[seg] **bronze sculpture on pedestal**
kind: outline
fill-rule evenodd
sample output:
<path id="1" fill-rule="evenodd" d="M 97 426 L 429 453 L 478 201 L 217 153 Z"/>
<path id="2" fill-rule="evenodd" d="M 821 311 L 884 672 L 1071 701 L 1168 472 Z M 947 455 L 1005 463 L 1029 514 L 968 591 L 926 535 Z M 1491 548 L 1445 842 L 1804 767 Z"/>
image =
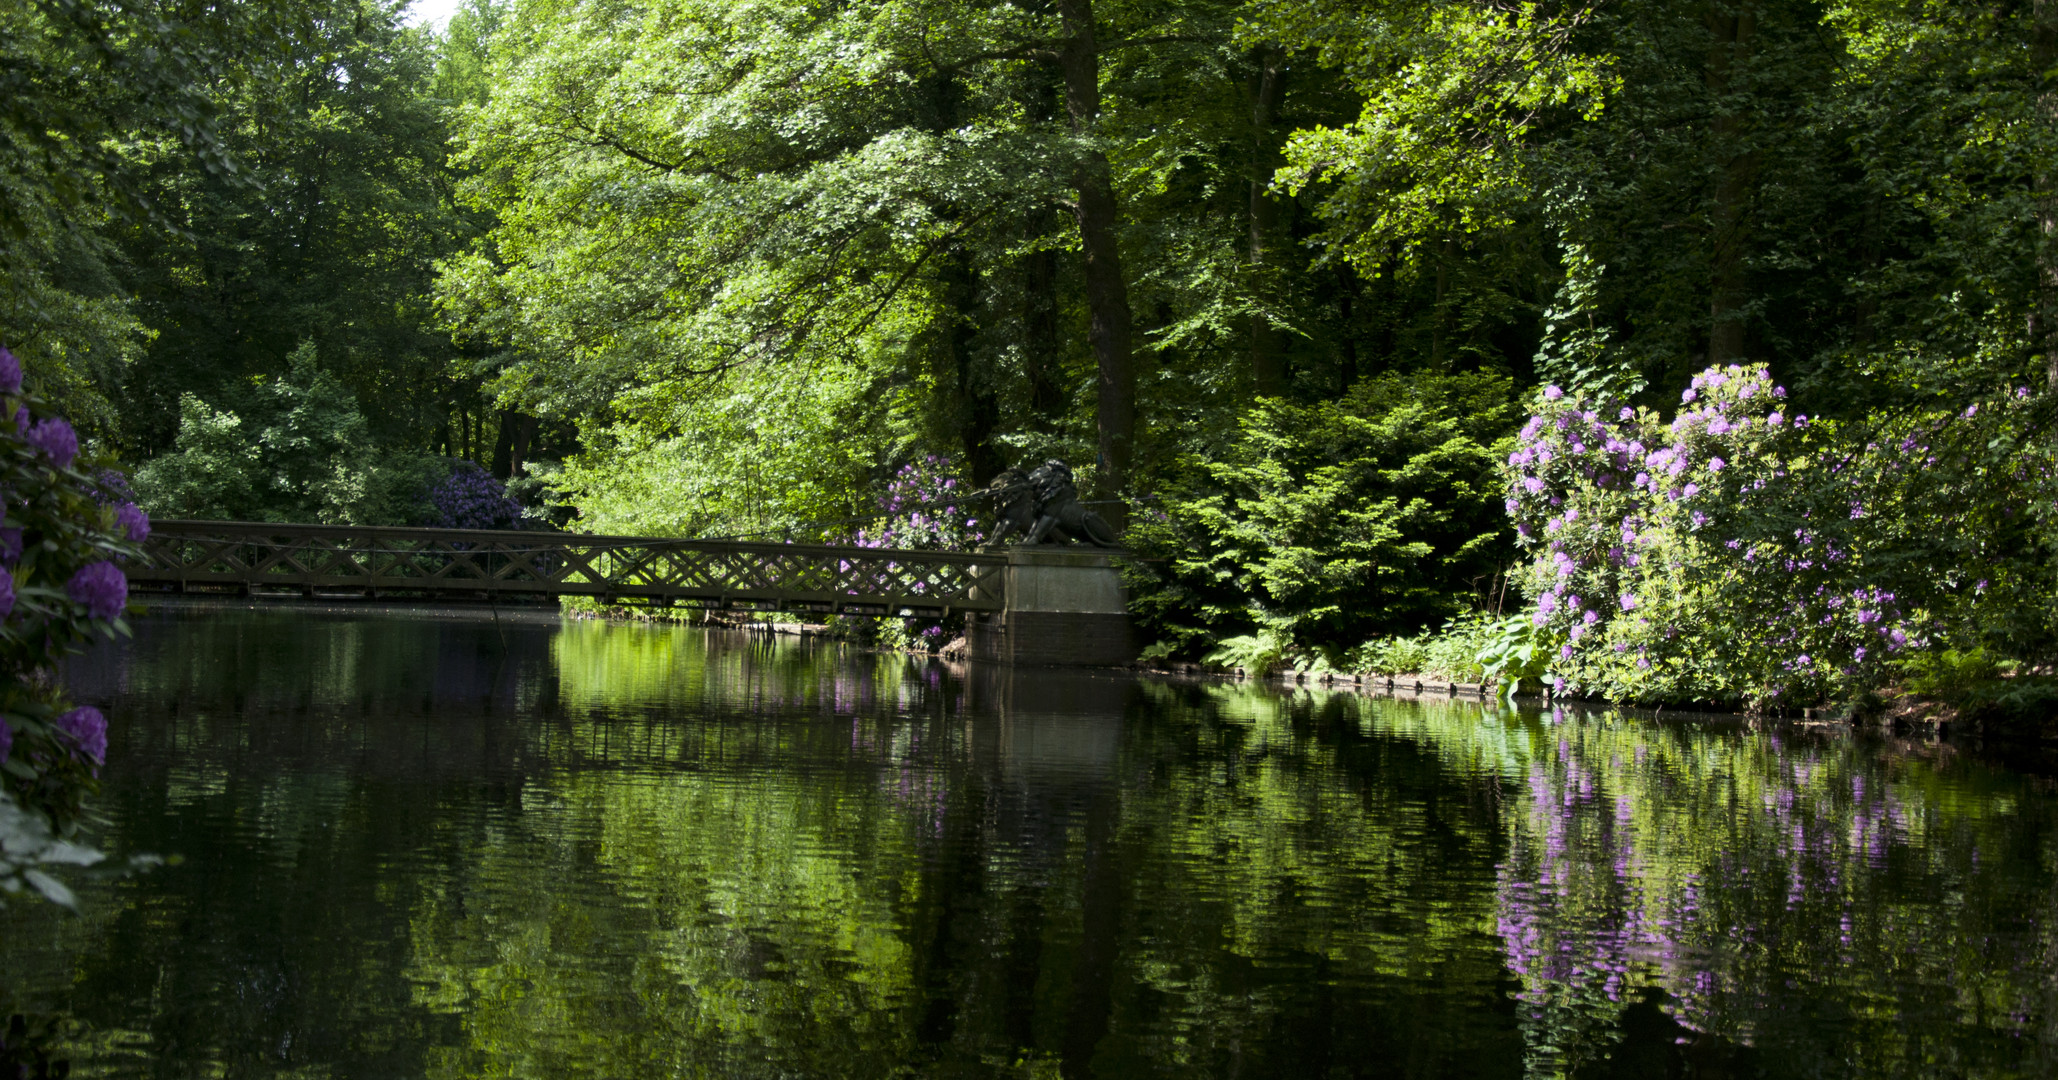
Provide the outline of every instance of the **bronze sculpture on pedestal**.
<path id="1" fill-rule="evenodd" d="M 1117 537 L 1106 521 L 1079 501 L 1072 471 L 1064 462 L 1052 458 L 1025 474 L 1020 469 L 1008 468 L 995 477 L 987 489 L 995 499 L 998 523 L 987 544 L 996 545 L 1019 533 L 1024 545 L 1083 543 L 1109 548 L 1117 546 Z"/>

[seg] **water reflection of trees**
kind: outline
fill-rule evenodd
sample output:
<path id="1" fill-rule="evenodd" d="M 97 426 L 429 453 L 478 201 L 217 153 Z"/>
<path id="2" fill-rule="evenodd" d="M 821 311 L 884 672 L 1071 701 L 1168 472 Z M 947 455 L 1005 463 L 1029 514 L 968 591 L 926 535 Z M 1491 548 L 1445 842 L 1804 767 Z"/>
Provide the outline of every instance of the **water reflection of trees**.
<path id="1" fill-rule="evenodd" d="M 1842 741 L 1482 713 L 1478 708 L 1032 672 L 984 672 L 676 627 L 437 624 L 231 625 L 228 619 L 157 653 L 149 641 L 96 677 L 124 690 L 126 756 L 148 775 L 116 785 L 117 810 L 136 845 L 184 852 L 205 871 L 124 884 L 101 921 L 74 932 L 73 984 L 94 989 L 101 1029 L 196 1060 L 261 1059 L 284 1040 L 343 1075 L 389 1066 L 415 1074 L 1165 1074 L 1632 1075 L 1630 1062 L 1688 1066 L 1697 1043 L 1757 1049 L 1771 1074 L 2020 1076 L 2042 1067 L 2050 1006 L 2048 794 L 2020 776 Z"/>

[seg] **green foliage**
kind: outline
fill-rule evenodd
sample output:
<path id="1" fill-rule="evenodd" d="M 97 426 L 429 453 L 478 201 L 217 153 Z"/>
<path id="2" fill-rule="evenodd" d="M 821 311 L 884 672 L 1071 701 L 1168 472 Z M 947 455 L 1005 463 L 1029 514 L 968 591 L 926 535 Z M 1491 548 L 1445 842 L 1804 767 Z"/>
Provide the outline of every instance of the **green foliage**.
<path id="1" fill-rule="evenodd" d="M 191 393 L 182 396 L 180 429 L 175 449 L 139 468 L 134 481 L 139 500 L 152 513 L 160 517 L 396 525 L 418 523 L 426 515 L 428 487 L 449 471 L 443 460 L 419 453 L 381 450 L 373 441 L 353 395 L 317 362 L 312 344 L 295 351 L 289 373 L 238 396 L 235 408 L 214 408 Z"/>
<path id="2" fill-rule="evenodd" d="M 1346 662 L 1348 671 L 1387 675 L 1416 674 L 1454 682 L 1477 682 L 1493 672 L 1483 667 L 1483 652 L 1495 639 L 1501 625 L 1484 612 L 1472 612 L 1447 622 L 1441 630 L 1417 635 L 1373 638 L 1349 652 Z"/>
<path id="3" fill-rule="evenodd" d="M 1255 677 L 1262 677 L 1270 674 L 1289 663 L 1292 648 L 1290 641 L 1275 631 L 1267 629 L 1254 634 L 1227 638 L 1217 643 L 1205 658 L 1205 663 L 1231 669 L 1239 669 Z"/>
<path id="4" fill-rule="evenodd" d="M 1483 627 L 1482 644 L 1473 656 L 1483 675 L 1496 680 L 1501 698 L 1506 701 L 1522 690 L 1524 684 L 1545 679 L 1562 641 L 1526 612 L 1494 621 Z"/>
<path id="5" fill-rule="evenodd" d="M 1206 642 L 1263 629 L 1298 647 L 1333 646 L 1447 619 L 1466 604 L 1465 595 L 1491 578 L 1508 551 L 1495 470 L 1496 447 L 1514 425 L 1507 383 L 1492 376 L 1423 376 L 1365 379 L 1342 400 L 1308 405 L 1263 400 L 1215 455 L 1188 457 L 1155 512 L 1139 514 L 1128 539 L 1144 559 L 1130 568 L 1133 608 L 1154 636 L 1193 651 Z"/>
<path id="6" fill-rule="evenodd" d="M 2014 664 L 1999 660 L 1981 646 L 1962 651 L 1954 648 L 1920 651 L 1893 665 L 1901 672 L 1901 684 L 1912 693 L 1955 702 L 1962 699 L 1970 692 L 1994 679 L 2005 671 L 2012 674 Z"/>

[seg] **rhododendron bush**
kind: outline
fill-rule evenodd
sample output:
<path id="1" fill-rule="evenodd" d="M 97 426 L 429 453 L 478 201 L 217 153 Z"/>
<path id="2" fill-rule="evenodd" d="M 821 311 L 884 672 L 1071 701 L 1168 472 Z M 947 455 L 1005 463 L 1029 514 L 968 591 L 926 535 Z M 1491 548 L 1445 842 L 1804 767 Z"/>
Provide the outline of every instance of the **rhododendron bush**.
<path id="1" fill-rule="evenodd" d="M 71 706 L 54 679 L 55 662 L 94 639 L 126 632 L 127 581 L 121 567 L 149 532 L 148 518 L 130 501 L 122 474 L 83 468 L 76 436 L 65 419 L 50 414 L 39 399 L 23 394 L 21 368 L 9 351 L 0 347 L 0 401 L 13 422 L 0 422 L 0 597 L 0 901 L 31 888 L 54 901 L 70 903 L 70 893 L 45 867 L 100 862 L 99 854 L 75 843 L 84 800 L 93 790 L 107 751 L 106 722 L 96 708 Z"/>
<path id="2" fill-rule="evenodd" d="M 2037 401 L 2022 389 L 1955 413 L 1915 412 L 1838 424 L 1794 414 L 1764 367 L 1726 366 L 1695 376 L 1673 418 L 1547 388 L 1508 460 L 1509 510 L 1529 557 L 1523 575 L 1535 631 L 1558 644 L 1548 681 L 1568 692 L 1624 701 L 1698 701 L 1779 706 L 1838 699 L 1883 681 L 1891 663 L 1913 647 L 2004 636 L 2020 651 L 2048 640 L 2050 455 L 2027 438 Z"/>

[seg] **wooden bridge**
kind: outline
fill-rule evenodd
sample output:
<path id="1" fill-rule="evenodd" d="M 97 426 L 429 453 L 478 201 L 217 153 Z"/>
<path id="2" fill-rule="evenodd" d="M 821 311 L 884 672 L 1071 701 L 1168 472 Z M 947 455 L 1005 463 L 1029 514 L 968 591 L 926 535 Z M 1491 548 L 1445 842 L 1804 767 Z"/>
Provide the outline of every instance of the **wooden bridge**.
<path id="1" fill-rule="evenodd" d="M 795 612 L 939 616 L 955 612 L 997 612 L 1005 609 L 1007 555 L 752 542 L 698 541 L 537 532 L 264 524 L 182 520 L 153 521 L 143 561 L 125 568 L 136 592 L 488 600 L 517 597 L 586 596 L 607 604 L 686 605 Z"/>

